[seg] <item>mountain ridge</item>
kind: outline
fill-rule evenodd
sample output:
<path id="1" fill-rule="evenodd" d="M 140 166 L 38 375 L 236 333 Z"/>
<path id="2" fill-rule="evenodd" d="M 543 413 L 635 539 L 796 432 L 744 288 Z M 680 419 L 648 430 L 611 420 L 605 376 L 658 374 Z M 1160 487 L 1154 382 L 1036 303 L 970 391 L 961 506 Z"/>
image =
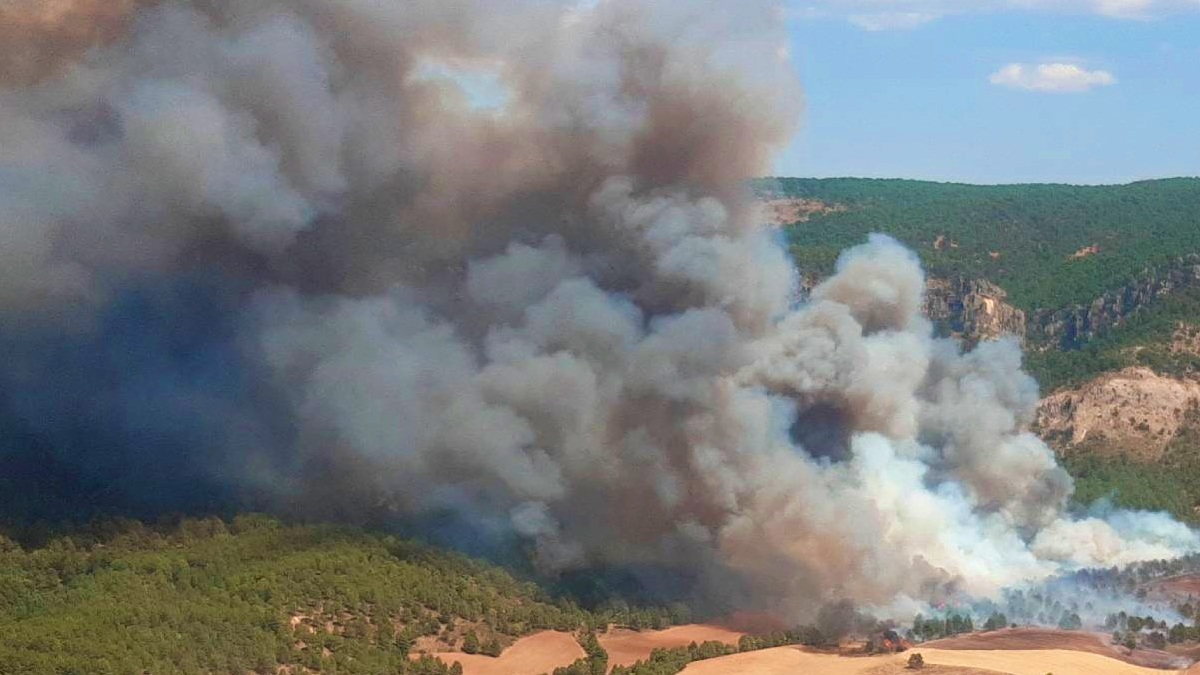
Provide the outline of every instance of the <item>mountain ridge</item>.
<path id="1" fill-rule="evenodd" d="M 1034 429 L 1057 450 L 1076 478 L 1080 502 L 1109 497 L 1119 505 L 1166 510 L 1195 522 L 1200 504 L 1200 486 L 1168 475 L 1200 471 L 1200 421 L 1177 396 L 1153 396 L 1151 391 L 1192 392 L 1200 378 L 1200 177 L 1176 177 L 1110 185 L 1023 184 L 983 185 L 899 179 L 847 178 L 815 179 L 775 177 L 752 182 L 756 195 L 773 203 L 772 216 L 789 212 L 779 203 L 791 199 L 804 203 L 803 219 L 790 223 L 773 222 L 784 234 L 808 289 L 831 272 L 840 251 L 877 231 L 895 237 L 918 255 L 928 274 L 924 311 L 940 335 L 962 339 L 965 348 L 1010 333 L 1022 342 L 1027 370 L 1039 381 L 1043 397 Z"/>

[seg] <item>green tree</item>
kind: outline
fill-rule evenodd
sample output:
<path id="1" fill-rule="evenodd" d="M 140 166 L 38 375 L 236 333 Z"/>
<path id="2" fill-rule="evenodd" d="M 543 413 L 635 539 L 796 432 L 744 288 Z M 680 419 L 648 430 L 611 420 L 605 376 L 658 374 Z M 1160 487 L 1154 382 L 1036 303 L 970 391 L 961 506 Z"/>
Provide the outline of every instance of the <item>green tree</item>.
<path id="1" fill-rule="evenodd" d="M 478 637 L 474 631 L 470 631 L 465 636 L 461 647 L 462 651 L 467 654 L 477 654 L 480 650 L 480 642 Z"/>

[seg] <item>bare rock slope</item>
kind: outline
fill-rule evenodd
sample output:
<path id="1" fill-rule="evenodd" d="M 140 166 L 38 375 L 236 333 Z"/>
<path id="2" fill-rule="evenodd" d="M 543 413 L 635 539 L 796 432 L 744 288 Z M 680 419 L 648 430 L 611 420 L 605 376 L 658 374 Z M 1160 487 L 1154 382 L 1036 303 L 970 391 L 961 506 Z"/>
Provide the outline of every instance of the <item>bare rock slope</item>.
<path id="1" fill-rule="evenodd" d="M 944 332 L 963 339 L 970 346 L 982 341 L 996 339 L 1004 335 L 1012 335 L 1023 341 L 1026 333 L 1026 313 L 1007 302 L 1007 293 L 998 286 L 984 279 L 953 279 L 931 278 L 927 282 L 924 312 L 928 318 L 941 326 Z"/>
<path id="2" fill-rule="evenodd" d="M 1134 367 L 1101 376 L 1078 388 L 1055 393 L 1040 401 L 1035 430 L 1059 449 L 1066 452 L 1085 447 L 1091 452 L 1107 455 L 1123 454 L 1141 461 L 1154 461 L 1161 458 L 1168 444 L 1180 433 L 1187 421 L 1188 413 L 1200 405 L 1200 382 L 1159 375 L 1146 368 Z"/>

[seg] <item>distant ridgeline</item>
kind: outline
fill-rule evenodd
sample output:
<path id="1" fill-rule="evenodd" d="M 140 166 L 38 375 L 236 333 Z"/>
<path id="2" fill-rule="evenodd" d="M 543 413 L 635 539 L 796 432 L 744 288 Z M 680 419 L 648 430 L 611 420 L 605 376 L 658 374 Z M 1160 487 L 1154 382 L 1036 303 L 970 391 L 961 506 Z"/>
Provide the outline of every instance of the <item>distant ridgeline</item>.
<path id="1" fill-rule="evenodd" d="M 1026 185 L 980 186 L 904 180 L 765 178 L 752 183 L 757 194 L 769 204 L 769 218 L 785 229 L 791 251 L 808 284 L 830 273 L 839 253 L 875 232 L 887 233 L 915 250 L 931 276 L 927 313 L 944 334 L 958 334 L 971 343 L 1009 332 L 1025 340 L 1031 369 L 1046 391 L 1078 383 L 1103 372 L 1131 365 L 1146 365 L 1171 374 L 1192 373 L 1200 364 L 1190 337 L 1200 323 L 1200 178 L 1177 178 L 1111 186 Z"/>

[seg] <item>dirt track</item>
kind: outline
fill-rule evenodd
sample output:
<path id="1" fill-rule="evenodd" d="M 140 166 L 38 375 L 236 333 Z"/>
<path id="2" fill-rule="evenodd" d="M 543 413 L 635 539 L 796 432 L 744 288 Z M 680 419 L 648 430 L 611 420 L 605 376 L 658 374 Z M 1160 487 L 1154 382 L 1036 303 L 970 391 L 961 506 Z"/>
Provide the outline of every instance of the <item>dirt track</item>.
<path id="1" fill-rule="evenodd" d="M 1035 628 L 1006 629 L 976 633 L 923 643 L 921 647 L 952 650 L 1026 650 L 1057 649 L 1079 651 L 1115 657 L 1118 652 L 1106 644 L 1095 634 L 1086 632 Z"/>
<path id="2" fill-rule="evenodd" d="M 1186 599 L 1190 596 L 1200 595 L 1200 574 L 1184 574 L 1155 580 L 1143 585 L 1143 589 L 1147 590 L 1152 596 L 1180 600 Z"/>
<path id="3" fill-rule="evenodd" d="M 806 675 L 899 675 L 908 671 L 903 667 L 911 653 L 921 653 L 929 667 L 921 672 L 943 675 L 980 675 L 984 673 L 1012 675 L 1044 675 L 1049 672 L 1059 675 L 1168 675 L 1182 671 L 1146 668 L 1091 653 L 1057 649 L 1023 650 L 950 650 L 918 648 L 904 654 L 875 657 L 841 657 L 807 652 L 795 647 L 782 647 L 693 663 L 683 672 L 687 675 L 793 675 L 800 672 Z"/>
<path id="4" fill-rule="evenodd" d="M 683 671 L 687 675 L 906 675 L 916 672 L 906 669 L 908 654 L 871 657 L 844 657 L 809 652 L 797 647 L 781 647 L 693 663 Z M 919 672 L 923 675 L 1002 675 L 998 672 L 967 667 L 945 666 L 927 662 L 926 667 Z"/>
<path id="5" fill-rule="evenodd" d="M 929 643 L 902 654 L 870 657 L 846 657 L 811 652 L 799 647 L 780 647 L 692 663 L 685 670 L 686 675 L 901 675 L 912 673 L 903 667 L 912 653 L 922 653 L 928 667 L 922 671 L 928 675 L 1060 675 L 1176 675 L 1185 671 L 1173 669 L 1156 669 L 1119 660 L 1113 649 L 1089 633 L 1023 629 L 990 632 Z M 436 654 L 447 663 L 461 662 L 465 675 L 542 675 L 585 656 L 572 634 L 546 631 L 519 640 L 498 658 L 457 653 Z M 620 630 L 605 635 L 601 641 L 615 664 L 630 663 L 646 656 L 652 648 L 682 646 L 694 641 L 717 640 L 735 643 L 742 633 L 715 626 L 693 625 L 658 631 L 637 632 Z M 1200 668 L 1193 668 L 1187 675 L 1200 675 Z"/>
<path id="6" fill-rule="evenodd" d="M 658 631 L 634 631 L 626 629 L 616 629 L 599 637 L 600 645 L 608 652 L 610 666 L 628 666 L 638 661 L 647 659 L 654 648 L 665 648 L 684 647 L 693 642 L 698 644 L 708 641 L 717 641 L 735 646 L 744 633 L 719 626 L 698 624 L 681 626 Z"/>
<path id="7" fill-rule="evenodd" d="M 540 675 L 551 672 L 558 667 L 567 665 L 586 655 L 572 634 L 563 632 L 545 631 L 522 638 L 507 649 L 498 657 L 457 653 L 433 654 L 450 665 L 456 661 L 462 664 L 464 675 Z"/>
<path id="8" fill-rule="evenodd" d="M 1164 675 L 1183 672 L 1179 670 L 1162 670 L 1132 664 L 1092 653 L 1056 649 L 1026 650 L 966 651 L 921 648 L 914 650 L 922 653 L 927 663 L 985 669 L 1013 675 L 1044 675 L 1051 672 L 1057 675 Z"/>
<path id="9" fill-rule="evenodd" d="M 433 655 L 447 663 L 460 662 L 463 666 L 465 675 L 541 675 L 586 656 L 572 634 L 547 631 L 523 638 L 504 651 L 499 658 L 455 652 L 438 653 Z M 649 657 L 652 650 L 658 648 L 684 647 L 693 642 L 718 641 L 733 645 L 746 633 L 719 626 L 698 624 L 679 626 L 659 631 L 635 631 L 624 629 L 616 629 L 598 637 L 610 657 L 610 666 L 631 664 Z"/>
<path id="10" fill-rule="evenodd" d="M 1100 634 L 1086 632 L 1036 628 L 1017 628 L 977 633 L 929 642 L 920 646 L 927 649 L 963 650 L 1059 650 L 1089 653 L 1119 660 L 1135 665 L 1158 669 L 1172 670 L 1182 667 L 1177 656 L 1162 651 L 1139 649 L 1130 654 L 1126 650 L 1115 648 Z"/>
<path id="11" fill-rule="evenodd" d="M 682 672 L 688 675 L 793 675 L 800 673 L 807 675 L 860 675 L 897 662 L 895 656 L 875 657 L 840 657 L 835 655 L 811 653 L 797 647 L 778 647 L 692 663 Z"/>

